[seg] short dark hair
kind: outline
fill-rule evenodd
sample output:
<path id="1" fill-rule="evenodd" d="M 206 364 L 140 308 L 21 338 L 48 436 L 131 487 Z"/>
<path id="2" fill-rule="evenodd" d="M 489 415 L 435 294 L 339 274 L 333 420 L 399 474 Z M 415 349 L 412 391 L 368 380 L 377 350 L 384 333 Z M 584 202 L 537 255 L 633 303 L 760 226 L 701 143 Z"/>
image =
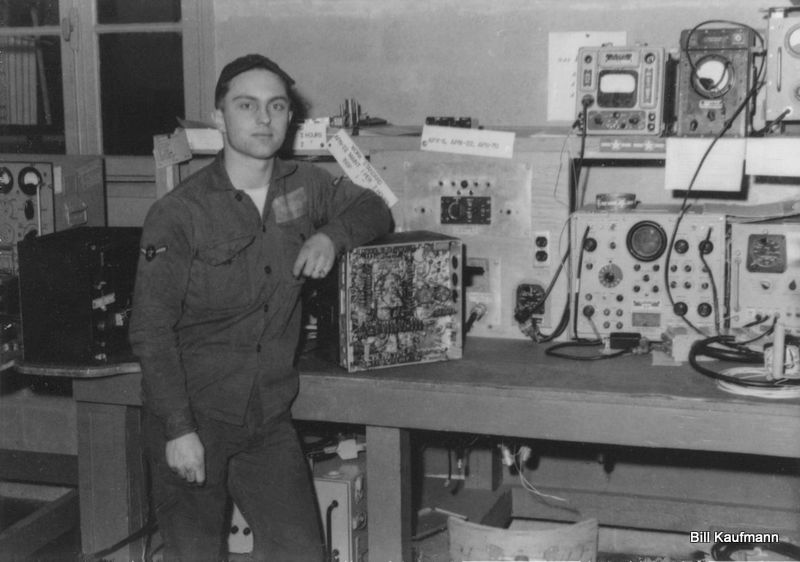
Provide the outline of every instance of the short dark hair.
<path id="1" fill-rule="evenodd" d="M 295 82 L 291 77 L 272 60 L 260 54 L 248 54 L 234 60 L 229 63 L 222 69 L 217 82 L 215 90 L 215 107 L 219 108 L 222 101 L 228 91 L 231 80 L 240 74 L 253 69 L 261 69 L 269 71 L 275 74 L 283 81 L 288 94 Z"/>

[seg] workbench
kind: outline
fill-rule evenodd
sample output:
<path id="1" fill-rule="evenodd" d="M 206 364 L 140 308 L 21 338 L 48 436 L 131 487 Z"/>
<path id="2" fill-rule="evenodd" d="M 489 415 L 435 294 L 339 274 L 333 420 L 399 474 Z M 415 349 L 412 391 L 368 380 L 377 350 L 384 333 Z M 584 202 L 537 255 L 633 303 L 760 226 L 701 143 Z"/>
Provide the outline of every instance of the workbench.
<path id="1" fill-rule="evenodd" d="M 715 526 L 777 525 L 794 537 L 800 529 L 800 399 L 772 400 L 726 393 L 713 380 L 684 366 L 653 366 L 649 354 L 596 361 L 573 361 L 545 355 L 545 346 L 514 339 L 467 338 L 463 359 L 351 373 L 312 355 L 301 358 L 300 392 L 292 411 L 296 419 L 364 425 L 366 432 L 370 561 L 411 561 L 412 508 L 410 435 L 416 430 L 469 433 L 560 442 L 631 447 L 652 452 L 677 450 L 739 455 L 744 458 L 778 462 L 788 467 L 789 488 L 759 506 L 736 500 L 732 503 L 704 501 L 702 506 L 684 506 L 686 498 L 651 500 L 647 510 L 637 510 L 635 499 L 627 498 L 622 509 L 599 511 L 601 523 L 636 526 L 636 520 L 674 530 L 705 530 Z M 76 368 L 23 364 L 18 367 L 22 372 L 72 377 L 78 417 L 79 483 L 83 551 L 88 553 L 105 548 L 143 526 L 148 515 L 144 463 L 139 446 L 140 422 L 140 372 L 136 362 L 111 366 Z M 133 543 L 118 552 L 114 559 L 135 559 L 141 554 L 141 544 Z M 729 467 L 733 478 L 738 478 L 737 467 Z M 593 501 L 603 502 L 604 495 L 597 494 Z M 741 475 L 748 483 L 746 466 Z"/>

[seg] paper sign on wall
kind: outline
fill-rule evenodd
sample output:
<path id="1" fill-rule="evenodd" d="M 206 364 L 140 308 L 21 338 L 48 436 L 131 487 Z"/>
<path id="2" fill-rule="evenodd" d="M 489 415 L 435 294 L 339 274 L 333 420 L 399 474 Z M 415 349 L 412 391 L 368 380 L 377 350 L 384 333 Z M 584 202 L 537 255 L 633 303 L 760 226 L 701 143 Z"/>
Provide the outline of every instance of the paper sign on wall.
<path id="1" fill-rule="evenodd" d="M 397 198 L 377 171 L 369 162 L 349 135 L 344 130 L 340 130 L 328 140 L 327 146 L 329 151 L 352 181 L 358 185 L 376 192 L 391 207 L 397 203 Z"/>
<path id="2" fill-rule="evenodd" d="M 747 139 L 746 156 L 746 174 L 751 175 L 774 176 L 787 176 L 800 177 L 800 160 L 797 156 L 800 152 L 800 139 L 787 137 L 777 138 L 753 138 Z"/>
<path id="3" fill-rule="evenodd" d="M 737 192 L 741 190 L 744 169 L 745 151 L 745 138 L 720 139 L 714 144 L 704 161 L 703 156 L 713 141 L 709 138 L 688 138 L 668 137 L 666 145 L 665 180 L 665 189 L 682 191 L 690 188 L 694 191 L 708 191 Z M 693 183 L 692 179 L 699 166 L 702 166 Z"/>
<path id="4" fill-rule="evenodd" d="M 425 151 L 442 152 L 471 155 L 506 158 L 512 158 L 515 138 L 515 134 L 510 132 L 424 125 L 421 137 L 421 150 Z"/>
<path id="5" fill-rule="evenodd" d="M 549 32 L 548 37 L 548 81 L 547 120 L 573 122 L 576 117 L 576 92 L 577 58 L 579 48 L 586 46 L 600 46 L 607 44 L 618 46 L 626 46 L 627 36 L 625 31 L 611 32 L 580 31 L 582 32 Z"/>

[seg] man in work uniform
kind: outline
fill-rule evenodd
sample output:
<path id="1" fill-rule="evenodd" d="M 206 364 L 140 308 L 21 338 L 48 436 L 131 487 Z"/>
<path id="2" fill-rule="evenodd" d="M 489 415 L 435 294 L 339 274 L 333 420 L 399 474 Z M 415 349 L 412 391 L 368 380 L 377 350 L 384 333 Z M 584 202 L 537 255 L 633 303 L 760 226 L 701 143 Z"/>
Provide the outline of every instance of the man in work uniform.
<path id="1" fill-rule="evenodd" d="M 193 175 L 153 205 L 144 223 L 129 339 L 142 365 L 145 448 L 152 472 L 154 506 L 165 545 L 165 560 L 220 560 L 227 533 L 227 506 L 231 496 L 254 532 L 254 559 L 311 561 L 323 559 L 323 544 L 310 475 L 291 421 L 290 406 L 299 388 L 294 359 L 300 328 L 300 292 L 305 278 L 323 278 L 333 266 L 337 254 L 376 238 L 391 229 L 391 216 L 384 202 L 375 194 L 306 163 L 284 160 L 275 155 L 283 144 L 292 118 L 293 79 L 274 62 L 260 55 L 246 55 L 223 68 L 216 86 L 214 120 L 224 139 L 223 150 L 210 165 Z"/>

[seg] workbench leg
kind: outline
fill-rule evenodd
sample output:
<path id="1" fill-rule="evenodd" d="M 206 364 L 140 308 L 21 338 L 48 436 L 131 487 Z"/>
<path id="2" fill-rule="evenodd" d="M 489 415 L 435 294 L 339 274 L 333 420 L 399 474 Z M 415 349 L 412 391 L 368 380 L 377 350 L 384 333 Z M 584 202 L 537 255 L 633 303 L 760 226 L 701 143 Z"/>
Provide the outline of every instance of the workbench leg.
<path id="1" fill-rule="evenodd" d="M 82 552 L 89 554 L 109 547 L 141 528 L 146 521 L 148 508 L 143 457 L 141 450 L 141 423 L 140 408 L 124 406 L 77 402 L 79 483 L 80 513 Z M 104 559 L 109 560 L 137 560 L 142 558 L 143 540 L 138 540 Z"/>
<path id="2" fill-rule="evenodd" d="M 410 442 L 409 431 L 395 428 L 367 426 L 366 431 L 368 539 L 369 559 L 375 562 L 412 562 L 411 543 L 412 515 L 411 511 Z"/>

